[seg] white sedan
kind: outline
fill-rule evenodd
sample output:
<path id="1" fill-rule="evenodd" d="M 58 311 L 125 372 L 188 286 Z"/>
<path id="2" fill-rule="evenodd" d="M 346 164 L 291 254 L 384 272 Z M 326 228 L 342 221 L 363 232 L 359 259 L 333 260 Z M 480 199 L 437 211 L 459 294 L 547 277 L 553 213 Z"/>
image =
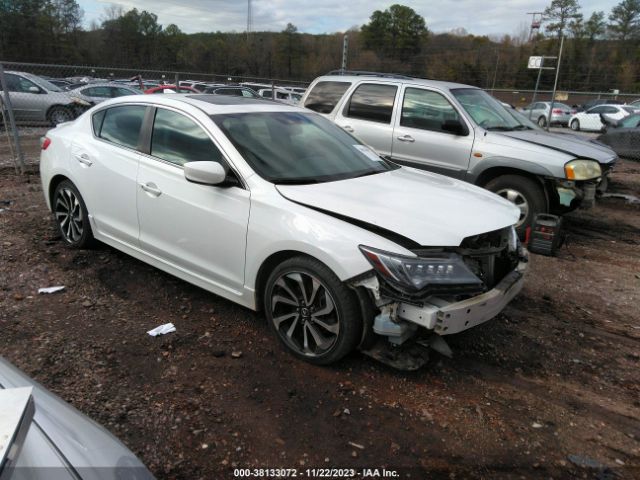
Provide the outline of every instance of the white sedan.
<path id="1" fill-rule="evenodd" d="M 410 344 L 419 332 L 446 335 L 468 329 L 497 315 L 521 288 L 527 259 L 513 228 L 520 214 L 515 205 L 481 188 L 438 175 L 398 166 L 383 159 L 356 139 L 313 111 L 257 99 L 200 94 L 128 97 L 103 102 L 74 121 L 49 131 L 43 140 L 40 169 L 44 192 L 65 244 L 74 248 L 86 247 L 96 239 L 200 287 L 249 308 L 263 311 L 279 340 L 295 355 L 316 364 L 331 364 L 357 347 L 369 352 L 375 342 L 382 346 Z"/>
<path id="2" fill-rule="evenodd" d="M 614 120 L 619 120 L 631 114 L 636 112 L 636 108 L 626 105 L 603 104 L 593 107 L 588 110 L 574 114 L 569 120 L 569 127 L 576 132 L 581 130 L 588 131 L 602 131 L 605 126 L 602 120 L 603 115 L 605 119 Z"/>

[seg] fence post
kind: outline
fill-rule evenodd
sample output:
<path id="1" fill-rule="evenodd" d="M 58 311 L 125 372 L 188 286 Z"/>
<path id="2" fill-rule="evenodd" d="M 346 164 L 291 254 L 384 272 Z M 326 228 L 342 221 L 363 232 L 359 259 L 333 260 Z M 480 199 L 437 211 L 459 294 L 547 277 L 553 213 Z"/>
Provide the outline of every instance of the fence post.
<path id="1" fill-rule="evenodd" d="M 7 83 L 6 81 L 4 68 L 2 63 L 0 63 L 0 87 L 3 93 L 3 101 L 2 103 L 7 111 L 14 141 L 18 165 L 19 165 L 20 173 L 24 174 L 25 172 L 24 156 L 21 147 L 20 140 L 15 121 L 14 113 L 11 102 Z M 8 128 L 6 124 L 4 128 Z"/>

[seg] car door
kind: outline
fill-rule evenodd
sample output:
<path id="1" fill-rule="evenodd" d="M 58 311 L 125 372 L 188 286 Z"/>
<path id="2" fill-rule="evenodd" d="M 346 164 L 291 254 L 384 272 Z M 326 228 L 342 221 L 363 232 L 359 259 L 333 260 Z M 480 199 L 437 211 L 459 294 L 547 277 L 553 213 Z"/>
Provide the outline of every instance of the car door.
<path id="1" fill-rule="evenodd" d="M 391 158 L 399 163 L 433 171 L 464 180 L 468 168 L 474 140 L 474 132 L 452 104 L 441 92 L 418 86 L 404 85 L 402 95 L 401 109 L 395 120 L 394 125 Z M 464 128 L 462 132 L 453 133 L 444 127 L 446 121 L 459 122 Z"/>
<path id="2" fill-rule="evenodd" d="M 40 87 L 33 82 L 17 74 L 6 73 L 5 77 L 12 107 L 16 121 L 29 121 L 27 120 L 38 121 L 45 120 L 46 116 L 46 101 L 43 102 L 43 97 L 46 97 L 46 92 Z"/>
<path id="3" fill-rule="evenodd" d="M 98 111 L 92 115 L 93 134 L 87 134 L 75 140 L 71 147 L 73 174 L 83 188 L 81 192 L 93 219 L 97 234 L 133 247 L 138 246 L 139 229 L 136 208 L 136 184 L 138 165 L 141 156 L 138 150 L 140 133 L 147 107 L 143 105 L 120 105 Z"/>
<path id="4" fill-rule="evenodd" d="M 604 125 L 603 124 L 600 115 L 607 112 L 607 106 L 596 106 L 585 112 L 581 114 L 579 119 L 580 125 L 580 129 L 585 130 L 598 131 L 602 129 Z"/>
<path id="5" fill-rule="evenodd" d="M 138 175 L 137 201 L 141 248 L 151 255 L 176 268 L 181 269 L 220 288 L 236 292 L 240 292 L 244 282 L 244 257 L 250 205 L 250 192 L 241 186 L 216 186 L 196 184 L 185 180 L 183 163 L 198 161 L 216 161 L 228 165 L 221 151 L 200 123 L 184 113 L 164 108 L 157 108 L 153 122 L 148 155 L 141 160 Z"/>
<path id="6" fill-rule="evenodd" d="M 380 155 L 390 157 L 391 153 L 393 140 L 393 128 L 392 124 L 394 109 L 400 88 L 400 83 L 388 83 L 366 82 L 358 85 L 349 96 L 337 112 L 335 123 L 371 147 Z"/>

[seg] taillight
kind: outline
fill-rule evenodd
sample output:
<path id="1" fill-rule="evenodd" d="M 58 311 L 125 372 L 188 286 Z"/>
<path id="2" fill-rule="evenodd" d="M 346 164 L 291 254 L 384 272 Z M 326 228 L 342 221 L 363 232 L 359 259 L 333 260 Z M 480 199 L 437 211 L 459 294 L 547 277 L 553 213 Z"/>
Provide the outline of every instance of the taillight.
<path id="1" fill-rule="evenodd" d="M 553 109 L 552 112 L 554 114 L 562 114 L 562 110 L 560 109 Z"/>
<path id="2" fill-rule="evenodd" d="M 41 148 L 42 150 L 46 150 L 50 145 L 51 143 L 51 139 L 47 137 L 44 137 L 41 142 Z"/>

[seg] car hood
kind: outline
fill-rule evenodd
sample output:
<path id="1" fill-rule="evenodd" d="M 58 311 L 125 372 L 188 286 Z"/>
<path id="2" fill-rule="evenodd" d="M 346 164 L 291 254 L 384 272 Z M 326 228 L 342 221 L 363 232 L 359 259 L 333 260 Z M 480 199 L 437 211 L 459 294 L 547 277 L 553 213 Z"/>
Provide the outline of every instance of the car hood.
<path id="1" fill-rule="evenodd" d="M 566 133 L 552 133 L 536 130 L 525 130 L 527 131 L 501 132 L 499 134 L 515 139 L 545 147 L 581 158 L 586 158 L 593 159 L 601 163 L 609 163 L 614 161 L 617 157 L 614 151 L 607 147 L 591 143 L 588 139 L 584 139 L 574 135 Z"/>
<path id="2" fill-rule="evenodd" d="M 514 225 L 519 218 L 519 209 L 499 196 L 473 185 L 439 175 L 407 167 L 403 167 L 392 171 L 346 180 L 304 185 L 277 185 L 278 191 L 286 198 L 297 203 L 362 224 L 373 226 L 372 230 L 383 229 L 405 237 L 422 246 L 459 246 L 464 238 Z"/>

